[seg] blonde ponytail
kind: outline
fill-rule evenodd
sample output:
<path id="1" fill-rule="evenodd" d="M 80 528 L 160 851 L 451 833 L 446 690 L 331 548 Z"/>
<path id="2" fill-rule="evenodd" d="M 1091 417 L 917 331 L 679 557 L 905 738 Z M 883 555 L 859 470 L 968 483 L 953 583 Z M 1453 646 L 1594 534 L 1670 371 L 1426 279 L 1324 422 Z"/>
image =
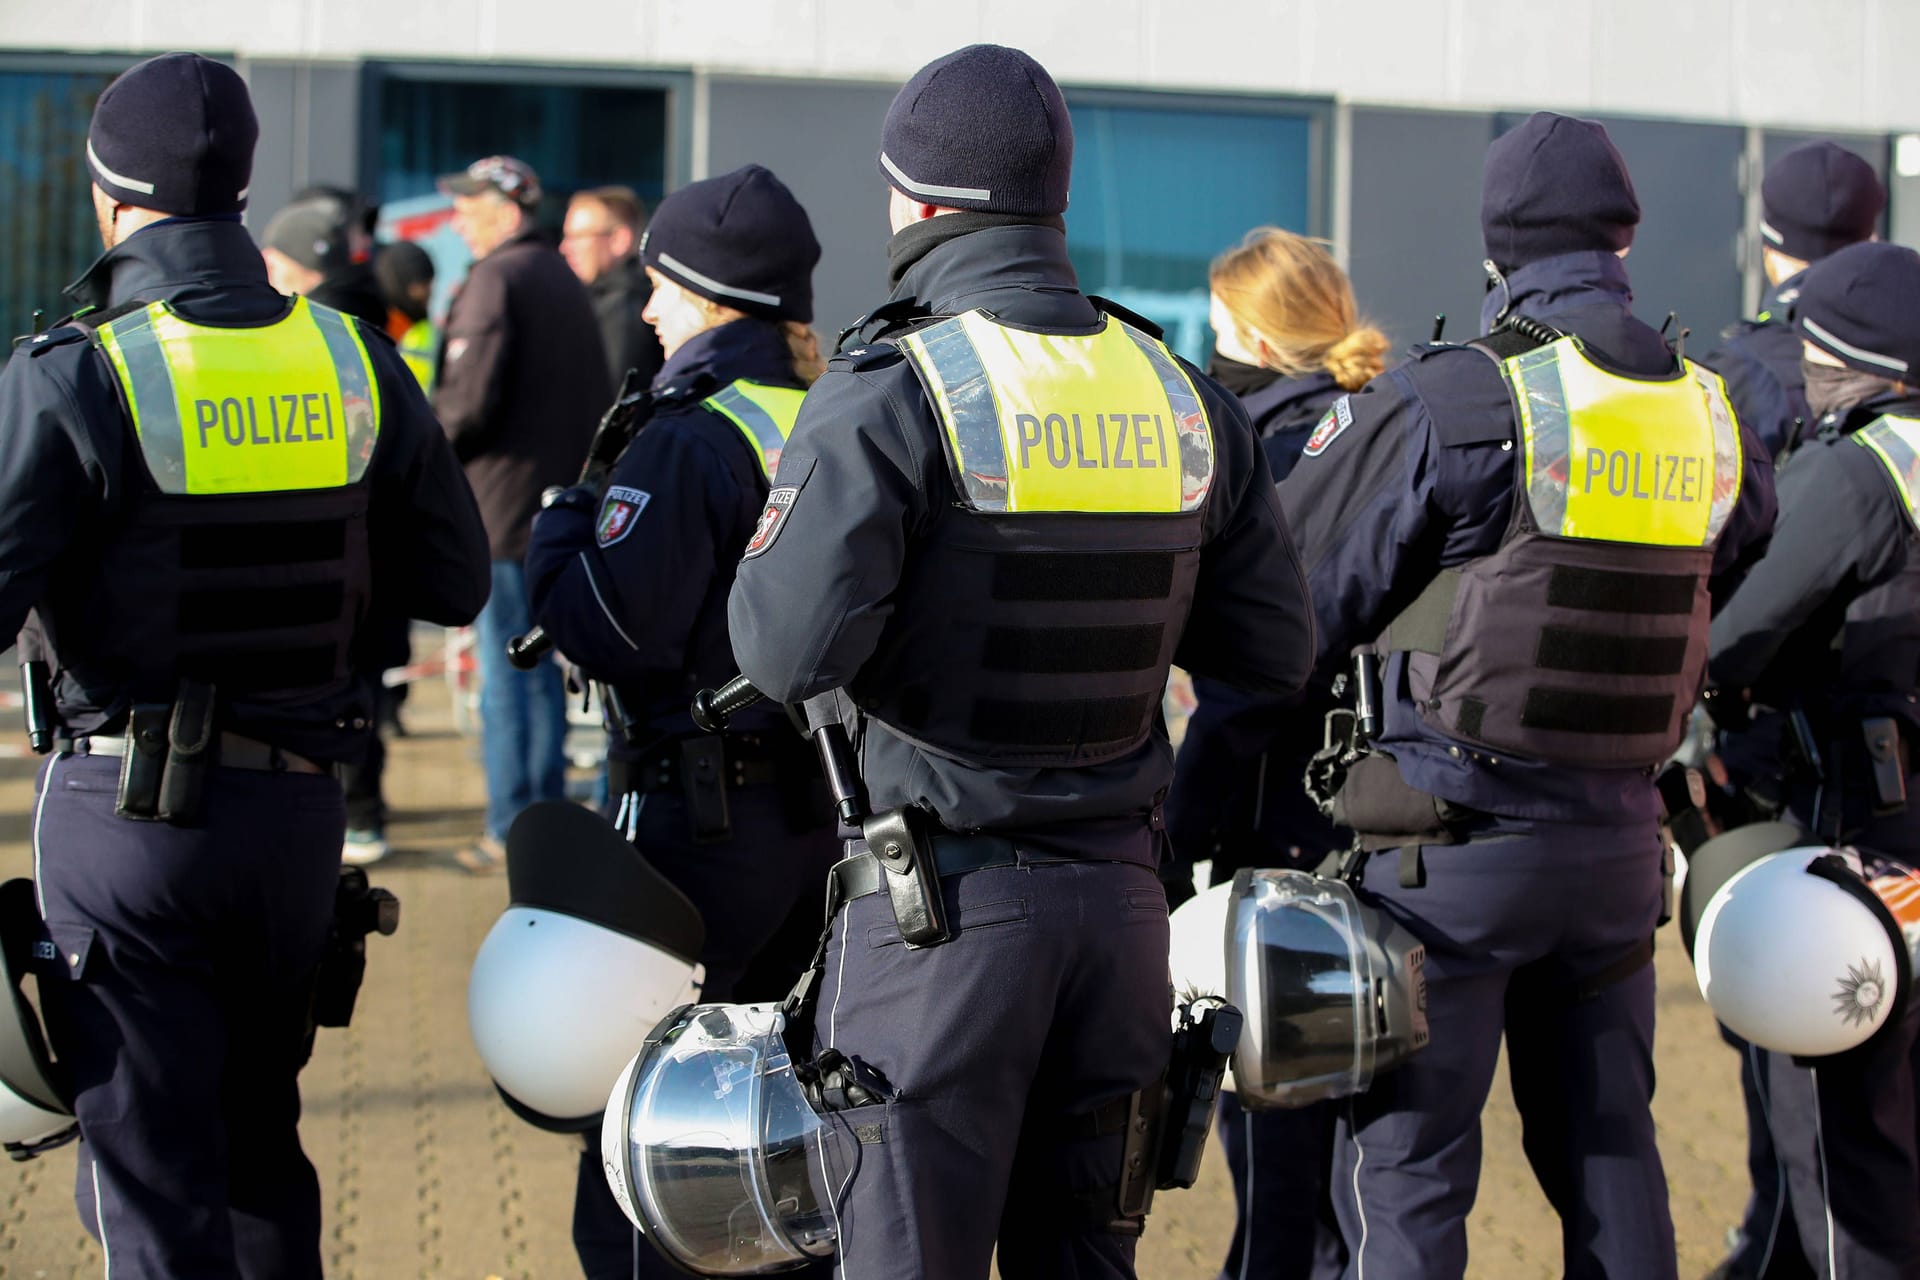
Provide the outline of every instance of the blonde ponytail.
<path id="1" fill-rule="evenodd" d="M 789 320 L 782 322 L 782 329 L 786 339 L 793 373 L 802 386 L 810 387 L 825 371 L 825 361 L 822 357 L 817 336 L 809 326 L 801 322 Z"/>
<path id="2" fill-rule="evenodd" d="M 1209 272 L 1209 285 L 1244 332 L 1265 342 L 1265 364 L 1290 377 L 1325 369 L 1344 389 L 1355 390 L 1382 371 L 1388 343 L 1382 332 L 1360 320 L 1349 280 L 1327 251 L 1324 243 L 1273 226 L 1252 229 L 1238 246 L 1217 257 Z"/>

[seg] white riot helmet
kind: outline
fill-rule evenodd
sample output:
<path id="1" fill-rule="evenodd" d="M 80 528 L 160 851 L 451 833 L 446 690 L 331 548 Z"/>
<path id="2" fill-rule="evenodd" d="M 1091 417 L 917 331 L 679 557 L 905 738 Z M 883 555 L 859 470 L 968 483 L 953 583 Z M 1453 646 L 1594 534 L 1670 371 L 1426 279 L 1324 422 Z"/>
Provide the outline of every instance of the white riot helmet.
<path id="1" fill-rule="evenodd" d="M 510 905 L 483 941 L 470 973 L 467 1008 L 473 1042 L 508 1107 L 528 1122 L 556 1132 L 588 1132 L 599 1125 L 608 1086 L 653 1025 L 668 1011 L 697 997 L 702 974 L 695 960 L 704 942 L 704 924 L 696 908 L 601 817 L 568 801 L 549 801 L 527 807 L 508 831 L 507 854 Z"/>
<path id="2" fill-rule="evenodd" d="M 858 1141 L 841 1142 L 842 1131 L 811 1108 L 784 1043 L 785 1016 L 776 1005 L 710 1004 L 676 1008 L 648 1034 L 643 1047 L 620 1075 L 605 1108 L 601 1148 L 609 1188 L 629 1219 L 671 1263 L 702 1276 L 753 1276 L 786 1271 L 833 1255 L 837 1233 L 829 1187 L 843 1186 L 851 1170 L 845 1152 L 858 1150 Z"/>
<path id="3" fill-rule="evenodd" d="M 1177 989 L 1221 993 L 1246 1014 L 1246 1025 L 1232 1059 L 1233 1084 L 1243 1104 L 1256 1109 L 1294 1106 L 1363 1092 L 1376 1077 L 1427 1044 L 1423 947 L 1379 909 L 1361 902 L 1347 882 L 1292 870 L 1240 870 L 1230 884 L 1217 885 L 1179 908 L 1172 916 L 1172 973 Z M 1205 958 L 1209 935 L 1218 959 Z"/>
<path id="4" fill-rule="evenodd" d="M 0 1143 L 15 1159 L 25 1159 L 63 1143 L 77 1134 L 64 1074 L 52 1057 L 37 1013 L 21 987 L 36 958 L 57 963 L 58 957 L 46 935 L 37 906 L 33 881 L 14 878 L 0 885 L 0 973 L 6 984 L 7 1007 L 0 1011 Z"/>
<path id="5" fill-rule="evenodd" d="M 1900 924 L 1863 875 L 1857 854 L 1823 847 L 1800 847 L 1763 855 L 1730 877 L 1707 899 L 1695 931 L 1693 955 L 1698 986 L 1717 1017 L 1734 1033 L 1762 1048 L 1803 1058 L 1818 1058 L 1846 1052 L 1868 1042 L 1883 1026 L 1900 1021 L 1911 995 L 1915 962 L 1913 944 L 1903 936 Z"/>

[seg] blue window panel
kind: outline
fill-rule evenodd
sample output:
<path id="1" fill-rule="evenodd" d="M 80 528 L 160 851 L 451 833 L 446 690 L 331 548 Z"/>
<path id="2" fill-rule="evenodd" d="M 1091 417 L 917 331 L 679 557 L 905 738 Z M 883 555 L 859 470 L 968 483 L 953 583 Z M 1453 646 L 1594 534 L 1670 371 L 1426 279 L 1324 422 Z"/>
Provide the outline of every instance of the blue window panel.
<path id="1" fill-rule="evenodd" d="M 667 171 L 668 94 L 666 89 L 514 83 L 503 78 L 468 81 L 410 78 L 396 73 L 380 80 L 378 196 L 383 202 L 432 194 L 437 178 L 490 154 L 511 154 L 534 167 L 549 197 L 542 216 L 557 223 L 567 195 L 576 189 L 617 183 L 632 187 L 650 206 L 664 194 Z"/>
<path id="2" fill-rule="evenodd" d="M 1106 104 L 1070 101 L 1075 129 L 1075 154 L 1067 222 L 1072 259 L 1083 290 L 1110 298 L 1165 327 L 1170 346 L 1191 360 L 1202 361 L 1209 351 L 1207 270 L 1212 259 L 1258 225 L 1276 225 L 1304 233 L 1313 225 L 1315 147 L 1313 114 Z"/>
<path id="3" fill-rule="evenodd" d="M 62 292 L 102 251 L 91 198 L 91 179 L 85 163 L 85 136 L 95 101 L 114 76 L 109 72 L 48 73 L 0 70 L 0 189 L 7 197 L 7 228 L 0 240 L 0 340 L 30 331 L 35 309 L 45 310 L 48 323 L 73 309 Z"/>

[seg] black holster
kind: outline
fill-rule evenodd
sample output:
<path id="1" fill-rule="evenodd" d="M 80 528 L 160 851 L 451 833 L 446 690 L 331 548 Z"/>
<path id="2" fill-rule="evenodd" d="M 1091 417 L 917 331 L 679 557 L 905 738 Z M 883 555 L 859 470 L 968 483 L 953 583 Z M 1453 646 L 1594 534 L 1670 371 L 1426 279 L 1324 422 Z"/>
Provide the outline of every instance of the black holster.
<path id="1" fill-rule="evenodd" d="M 691 837 L 698 844 L 718 843 L 730 839 L 732 832 L 727 796 L 728 776 L 725 739 L 717 734 L 682 738 L 679 745 L 680 779 L 688 813 Z"/>
<path id="2" fill-rule="evenodd" d="M 931 820 L 925 812 L 910 804 L 876 814 L 862 822 L 862 832 L 871 853 L 885 867 L 887 892 L 899 933 L 910 950 L 940 944 L 951 938 L 933 845 Z"/>
<path id="3" fill-rule="evenodd" d="M 207 769 L 215 763 L 217 732 L 214 727 L 216 690 L 211 684 L 182 679 L 173 704 L 135 703 L 129 710 L 126 751 L 123 757 L 115 815 L 137 821 L 164 821 L 184 826 L 198 820 L 203 802 Z"/>
<path id="4" fill-rule="evenodd" d="M 1358 847 L 1370 851 L 1425 845 L 1449 845 L 1459 843 L 1459 836 L 1448 826 L 1455 807 L 1406 783 L 1393 757 L 1372 751 L 1348 765 L 1341 786 L 1331 802 L 1330 818 L 1355 831 Z"/>

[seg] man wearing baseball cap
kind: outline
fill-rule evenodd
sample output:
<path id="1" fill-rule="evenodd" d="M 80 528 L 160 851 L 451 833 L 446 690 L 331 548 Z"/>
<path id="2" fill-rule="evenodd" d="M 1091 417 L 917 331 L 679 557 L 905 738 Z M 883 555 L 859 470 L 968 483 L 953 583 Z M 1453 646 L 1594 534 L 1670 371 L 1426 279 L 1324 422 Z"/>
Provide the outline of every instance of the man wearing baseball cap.
<path id="1" fill-rule="evenodd" d="M 1802 352 L 1806 392 L 1816 423 L 1780 473 L 1779 520 L 1769 549 L 1711 625 L 1710 682 L 1726 706 L 1721 757 L 1740 792 L 1781 797 L 1781 812 L 1754 815 L 1794 823 L 1816 844 L 1847 844 L 1920 866 L 1920 818 L 1912 762 L 1920 721 L 1920 296 L 1920 254 L 1901 246 L 1869 241 L 1823 256 L 1799 275 L 1791 325 Z M 1800 1274 L 1891 1277 L 1920 1274 L 1920 1163 L 1913 1124 L 1920 1003 L 1862 1047 L 1812 1067 L 1744 1043 L 1752 1147 L 1768 1155 L 1731 1254 L 1714 1274 L 1724 1280 L 1758 1280 L 1806 1265 Z M 1824 763 L 1823 777 L 1813 777 L 1784 751 L 1790 714 L 1804 715 Z"/>
<path id="2" fill-rule="evenodd" d="M 1782 155 L 1767 170 L 1762 183 L 1762 261 L 1769 288 L 1758 315 L 1729 329 L 1721 345 L 1701 362 L 1722 375 L 1739 418 L 1777 459 L 1817 428 L 1818 416 L 1809 407 L 1802 375 L 1801 342 L 1789 317 L 1807 267 L 1837 250 L 1875 237 L 1887 192 L 1869 161 L 1832 141 L 1820 140 L 1799 145 Z"/>
<path id="3" fill-rule="evenodd" d="M 742 673 L 772 698 L 786 703 L 841 690 L 874 813 L 842 861 L 813 1034 L 884 1076 L 883 1100 L 838 1113 L 865 1146 L 835 1209 L 845 1275 L 983 1280 L 995 1252 L 1007 1277 L 1127 1277 L 1156 1173 L 1126 1137 L 1156 1097 L 1169 1057 L 1168 920 L 1157 868 L 1165 852 L 1158 808 L 1173 775 L 1159 704 L 1170 662 L 1251 688 L 1291 693 L 1306 679 L 1312 631 L 1299 571 L 1254 434 L 1236 399 L 1168 351 L 1152 324 L 1098 305 L 1078 291 L 1064 232 L 1074 132 L 1061 92 L 1044 68 L 1020 50 L 977 44 L 936 60 L 910 78 L 887 112 L 877 164 L 889 187 L 891 295 L 807 395 L 730 595 L 729 630 Z M 656 268 L 701 283 L 678 250 Z"/>
<path id="4" fill-rule="evenodd" d="M 505 834 L 515 816 L 531 802 L 563 798 L 565 777 L 566 696 L 561 668 L 550 660 L 524 672 L 506 661 L 506 644 L 531 626 L 523 558 L 543 490 L 574 483 L 597 421 L 613 394 L 597 322 L 586 289 L 536 226 L 533 214 L 543 194 L 538 177 L 526 163 L 509 156 L 489 156 L 439 182 L 454 202 L 454 227 L 476 259 L 449 310 L 432 403 L 466 470 L 486 524 L 493 563 L 491 597 L 477 624 L 481 682 L 482 755 L 488 794 L 483 831 L 459 861 L 472 872 L 503 869 Z"/>
<path id="5" fill-rule="evenodd" d="M 270 287 L 261 255 L 241 224 L 258 126 L 245 84 L 231 68 L 192 53 L 172 53 L 134 65 L 104 90 L 85 147 L 105 253 L 68 292 L 83 309 L 17 349 L 0 380 L 0 627 L 53 676 L 52 756 L 41 777 L 34 836 L 38 901 L 52 945 L 39 962 L 49 1038 L 67 1074 L 81 1138 L 77 1201 L 115 1277 L 321 1276 L 319 1185 L 298 1137 L 298 1073 L 311 1047 L 308 1016 L 334 916 L 345 816 L 333 765 L 360 752 L 373 724 L 368 682 L 355 664 L 367 615 L 387 613 L 458 626 L 475 616 L 487 592 L 484 532 L 453 455 L 404 363 L 376 327 Z"/>

